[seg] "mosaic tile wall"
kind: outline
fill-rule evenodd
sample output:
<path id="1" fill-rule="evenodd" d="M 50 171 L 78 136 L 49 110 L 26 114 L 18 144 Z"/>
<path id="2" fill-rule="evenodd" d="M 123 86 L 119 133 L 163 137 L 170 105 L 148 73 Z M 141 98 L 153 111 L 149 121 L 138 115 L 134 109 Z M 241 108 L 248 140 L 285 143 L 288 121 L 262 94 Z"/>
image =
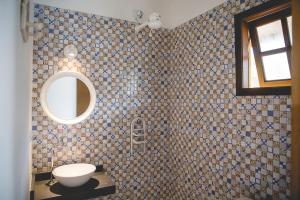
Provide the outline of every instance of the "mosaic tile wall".
<path id="1" fill-rule="evenodd" d="M 117 186 L 117 193 L 106 198 L 111 199 L 166 199 L 165 185 L 167 181 L 166 164 L 165 156 L 167 152 L 165 143 L 168 113 L 162 108 L 166 108 L 167 99 L 166 84 L 164 80 L 164 73 L 167 66 L 167 48 L 168 32 L 163 30 L 150 33 L 149 29 L 137 35 L 134 32 L 135 24 L 125 21 L 35 4 L 34 11 L 34 21 L 41 22 L 45 25 L 43 37 L 34 39 L 33 54 L 33 105 L 32 109 L 33 113 L 32 123 L 33 135 L 33 167 L 35 172 L 49 171 L 51 164 L 52 148 L 55 152 L 54 156 L 55 166 L 67 163 L 81 162 L 97 164 L 102 164 L 107 171 L 113 178 Z M 42 87 L 46 80 L 55 73 L 62 70 L 78 70 L 91 80 L 95 87 L 97 95 L 96 107 L 90 117 L 81 123 L 74 125 L 61 125 L 48 118 L 42 109 L 39 96 Z M 145 119 L 147 127 L 147 150 L 145 154 L 140 154 L 137 148 L 133 156 L 130 155 L 130 122 L 137 117 L 141 117 Z M 78 49 L 79 53 L 75 61 L 64 58 L 63 49 L 67 44 L 74 44 Z"/>
<path id="2" fill-rule="evenodd" d="M 51 148 L 55 149 L 55 165 L 76 162 L 85 162 L 104 165 L 115 181 L 118 189 L 117 193 L 103 199 L 170 199 L 174 200 L 201 199 L 233 199 L 243 194 L 254 199 L 289 199 L 290 151 L 290 115 L 291 101 L 289 96 L 274 96 L 240 97 L 235 96 L 235 71 L 233 15 L 261 3 L 261 0 L 231 0 L 170 31 L 163 30 L 150 34 L 148 29 L 138 35 L 134 35 L 134 24 L 124 21 L 40 5 L 35 5 L 35 20 L 45 24 L 44 37 L 34 40 L 33 81 L 33 166 L 36 171 L 48 171 L 51 164 Z M 62 70 L 77 70 L 86 75 L 94 84 L 97 92 L 97 105 L 92 115 L 86 120 L 76 125 L 68 126 L 55 123 L 46 116 L 40 105 L 39 93 L 43 84 L 51 75 Z M 147 151 L 145 155 L 137 153 L 130 157 L 130 121 L 139 115 L 147 120 L 148 138 Z M 63 47 L 72 43 L 78 47 L 79 55 L 75 61 L 66 60 L 63 55 Z"/>
<path id="3" fill-rule="evenodd" d="M 197 199 L 234 199 L 241 194 L 256 199 L 289 199 L 290 193 L 289 189 L 291 133 L 290 119 L 291 115 L 291 100 L 289 96 L 275 96 L 237 97 L 235 90 L 235 75 L 234 14 L 250 8 L 263 2 L 259 0 L 230 0 L 219 6 L 172 30 L 170 48 L 172 50 L 168 84 L 170 112 L 170 126 L 171 132 L 168 144 L 170 157 L 168 163 L 171 178 L 169 191 L 171 199 L 178 200 Z"/>

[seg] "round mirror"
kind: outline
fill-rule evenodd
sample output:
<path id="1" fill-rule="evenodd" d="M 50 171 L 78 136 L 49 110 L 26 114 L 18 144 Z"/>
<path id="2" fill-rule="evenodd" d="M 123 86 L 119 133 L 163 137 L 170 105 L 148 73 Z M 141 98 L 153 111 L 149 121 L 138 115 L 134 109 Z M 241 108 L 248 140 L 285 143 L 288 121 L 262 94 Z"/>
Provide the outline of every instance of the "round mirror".
<path id="1" fill-rule="evenodd" d="M 49 117 L 56 121 L 60 123 L 67 124 L 72 124 L 77 123 L 83 120 L 89 116 L 93 109 L 95 105 L 96 101 L 96 93 L 94 88 L 90 80 L 83 75 L 77 72 L 59 72 L 53 76 L 48 79 L 44 85 L 41 92 L 41 103 L 44 110 Z"/>

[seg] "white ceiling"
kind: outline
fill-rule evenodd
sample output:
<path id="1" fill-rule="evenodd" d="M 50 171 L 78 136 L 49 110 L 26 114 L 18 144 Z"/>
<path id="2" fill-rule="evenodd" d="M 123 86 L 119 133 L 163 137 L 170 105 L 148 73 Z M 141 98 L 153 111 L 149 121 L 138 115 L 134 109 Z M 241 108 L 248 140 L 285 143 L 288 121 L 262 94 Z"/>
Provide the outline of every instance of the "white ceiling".
<path id="1" fill-rule="evenodd" d="M 158 0 L 162 9 L 161 12 L 162 16 L 165 20 L 164 22 L 168 28 L 173 28 L 209 10 L 226 1 L 227 0 L 162 0 L 160 1 Z"/>
<path id="2" fill-rule="evenodd" d="M 211 9 L 216 6 L 224 2 L 226 0 L 31 0 L 35 3 L 39 3 L 42 4 L 61 8 L 68 9 L 110 17 L 127 20 L 134 21 L 133 15 L 133 11 L 139 9 L 144 11 L 146 17 L 153 12 L 158 12 L 161 14 L 163 23 L 166 28 L 173 28 L 193 18 L 206 11 Z"/>

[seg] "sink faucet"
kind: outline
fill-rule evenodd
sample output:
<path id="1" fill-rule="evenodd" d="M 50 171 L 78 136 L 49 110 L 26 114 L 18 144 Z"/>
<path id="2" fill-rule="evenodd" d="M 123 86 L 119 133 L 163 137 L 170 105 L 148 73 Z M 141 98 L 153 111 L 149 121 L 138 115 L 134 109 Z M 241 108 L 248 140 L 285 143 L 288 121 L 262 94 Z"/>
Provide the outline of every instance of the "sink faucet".
<path id="1" fill-rule="evenodd" d="M 53 158 L 54 156 L 54 149 L 52 149 L 51 164 L 51 175 L 50 180 L 45 184 L 50 187 L 51 186 L 55 184 L 55 181 L 53 179 L 53 172 L 52 174 L 53 170 L 54 164 Z"/>

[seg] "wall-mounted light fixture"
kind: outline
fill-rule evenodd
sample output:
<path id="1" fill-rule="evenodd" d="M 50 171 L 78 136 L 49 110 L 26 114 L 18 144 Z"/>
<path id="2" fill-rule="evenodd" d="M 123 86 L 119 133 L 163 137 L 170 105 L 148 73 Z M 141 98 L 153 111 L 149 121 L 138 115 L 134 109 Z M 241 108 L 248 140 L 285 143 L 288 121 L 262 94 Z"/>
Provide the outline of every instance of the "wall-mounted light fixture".
<path id="1" fill-rule="evenodd" d="M 64 53 L 65 57 L 70 58 L 68 59 L 73 59 L 77 56 L 78 52 L 76 47 L 73 45 L 67 45 L 64 49 Z"/>
<path id="2" fill-rule="evenodd" d="M 149 19 L 145 22 L 135 27 L 136 34 L 137 33 L 139 32 L 147 26 L 152 30 L 153 29 L 158 29 L 162 27 L 161 16 L 157 13 L 152 13 L 149 17 Z"/>
<path id="3" fill-rule="evenodd" d="M 140 24 L 142 19 L 143 19 L 144 15 L 144 12 L 141 10 L 133 10 L 133 16 L 135 20 L 135 22 Z"/>
<path id="4" fill-rule="evenodd" d="M 30 5 L 29 0 L 21 0 L 21 20 L 20 27 L 22 35 L 23 41 L 26 43 L 29 37 L 29 36 L 33 36 L 39 38 L 43 35 L 41 31 L 43 28 L 43 24 L 41 23 L 31 23 L 29 19 L 29 14 L 30 8 L 29 10 Z"/>

